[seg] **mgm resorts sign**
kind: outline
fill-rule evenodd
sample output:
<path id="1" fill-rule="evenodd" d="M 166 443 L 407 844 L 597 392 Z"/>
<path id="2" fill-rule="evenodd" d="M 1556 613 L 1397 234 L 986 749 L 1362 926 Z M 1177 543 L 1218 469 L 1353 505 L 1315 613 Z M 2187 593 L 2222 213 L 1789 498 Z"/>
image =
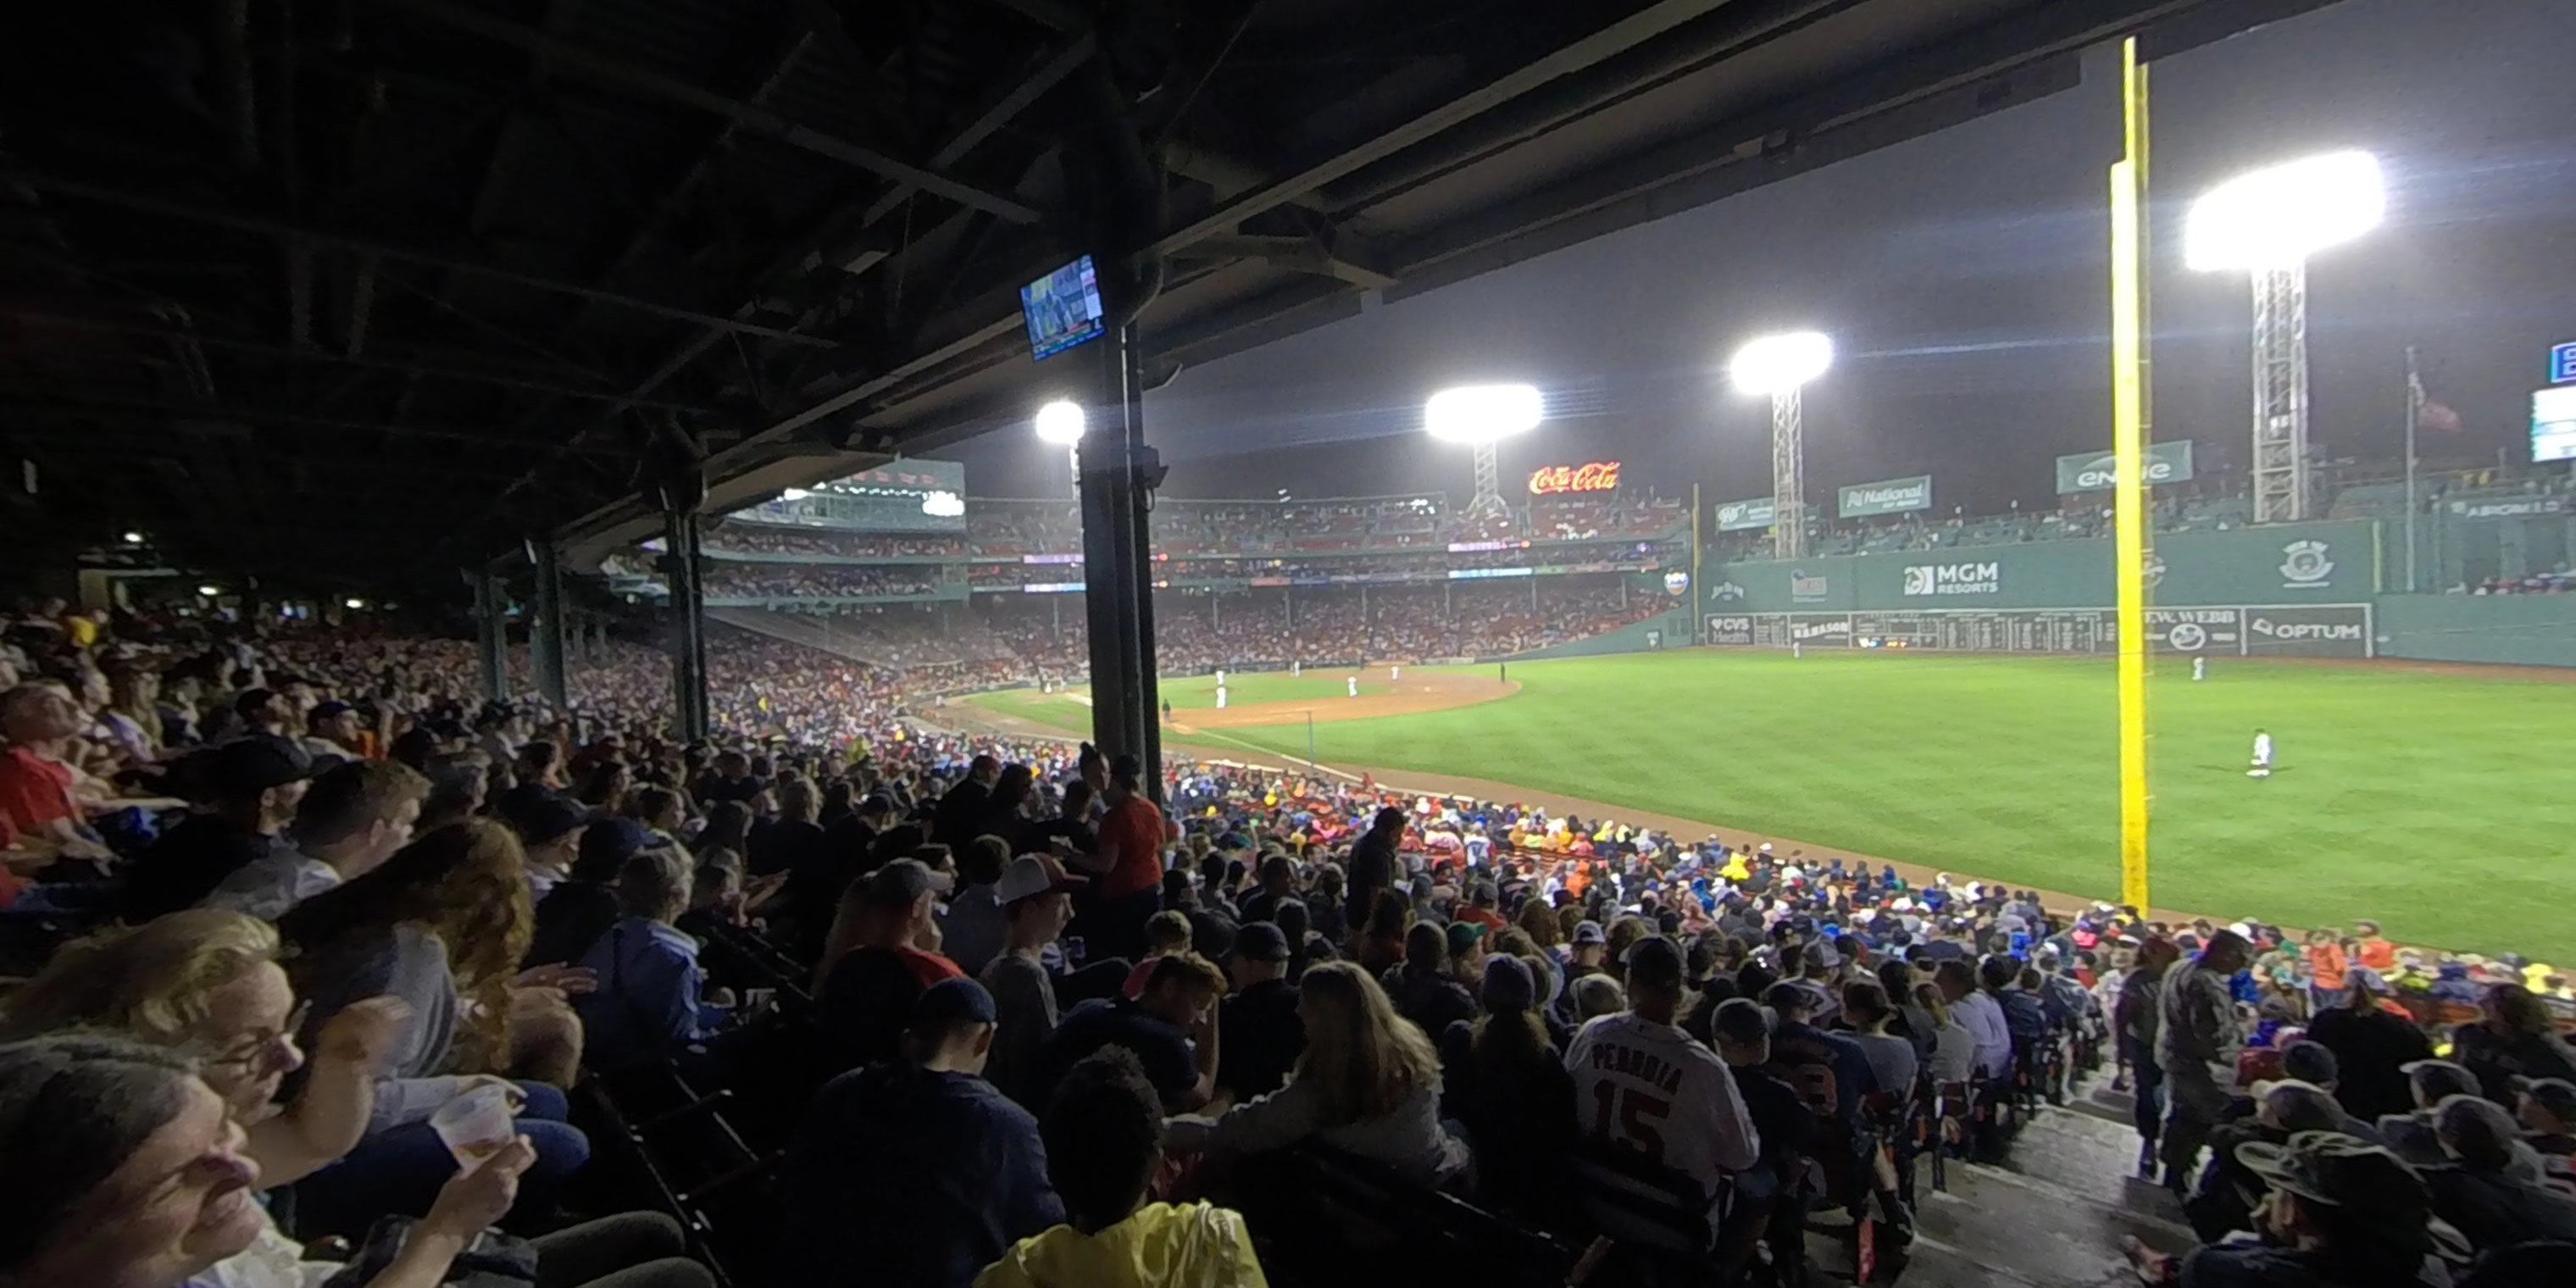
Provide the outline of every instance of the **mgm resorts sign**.
<path id="1" fill-rule="evenodd" d="M 2000 592 L 2000 568 L 1996 562 L 1970 562 L 1953 564 L 1905 566 L 1902 570 L 1901 594 L 1908 597 L 1995 594 Z"/>

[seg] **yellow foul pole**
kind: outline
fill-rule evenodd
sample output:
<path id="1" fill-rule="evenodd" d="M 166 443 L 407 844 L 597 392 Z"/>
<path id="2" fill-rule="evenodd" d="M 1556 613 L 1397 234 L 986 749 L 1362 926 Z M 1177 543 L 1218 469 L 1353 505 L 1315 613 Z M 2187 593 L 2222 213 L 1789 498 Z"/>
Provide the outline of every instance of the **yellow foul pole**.
<path id="1" fill-rule="evenodd" d="M 2145 675 L 2147 656 L 2144 573 L 2146 560 L 2144 454 L 2147 414 L 2144 201 L 2148 163 L 2147 71 L 2138 63 L 2136 39 L 2130 38 L 2122 48 L 2125 150 L 2110 174 L 2112 305 L 2114 507 L 2122 902 L 2144 911 L 2149 907 L 2147 769 Z"/>

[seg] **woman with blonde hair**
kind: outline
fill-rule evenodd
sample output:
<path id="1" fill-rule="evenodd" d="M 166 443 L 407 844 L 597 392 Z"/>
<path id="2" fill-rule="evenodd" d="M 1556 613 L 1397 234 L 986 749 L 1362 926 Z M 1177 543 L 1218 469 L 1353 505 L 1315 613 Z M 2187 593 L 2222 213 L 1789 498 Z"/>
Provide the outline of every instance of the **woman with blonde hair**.
<path id="1" fill-rule="evenodd" d="M 325 1189 L 346 1178 L 331 1166 L 360 1145 L 374 1099 L 375 1071 L 409 1016 L 403 1003 L 390 997 L 367 998 L 344 1007 L 317 1034 L 309 1063 L 295 1036 L 301 1007 L 278 961 L 281 941 L 271 924 L 239 913 L 198 908 L 69 944 L 0 1008 L 0 1050 L 26 1050 L 5 1044 L 32 1041 L 102 1041 L 104 1035 L 173 1053 L 173 1070 L 191 1067 L 244 1135 L 238 1153 L 256 1166 L 256 1185 L 275 1189 L 320 1171 Z M 448 1262 L 505 1211 L 529 1148 L 516 1144 L 473 1173 L 456 1173 L 450 1162 L 420 1179 L 434 1197 L 402 1256 L 368 1286 L 438 1282 Z M 584 1279 L 620 1269 L 625 1288 L 697 1288 L 710 1282 L 702 1268 L 676 1258 L 684 1236 L 668 1218 L 634 1212 L 538 1239 L 539 1262 L 577 1258 Z M 297 1288 L 340 1271 L 337 1263 L 309 1262 L 258 1205 L 250 1205 L 258 1220 L 247 1248 L 231 1242 L 193 1283 L 229 1288 Z M 281 1086 L 301 1070 L 298 1094 L 279 1104 Z M 44 1038 L 69 1029 L 79 1038 Z"/>
<path id="2" fill-rule="evenodd" d="M 258 1162 L 268 1185 L 288 1184 L 341 1157 L 357 1144 L 373 1107 L 375 1068 L 408 1012 L 395 998 L 372 998 L 351 1004 L 316 1031 L 308 1074 L 293 1100 L 277 1103 L 285 1078 L 309 1066 L 296 1029 L 302 1010 L 278 960 L 282 949 L 274 926 L 238 912 L 194 909 L 63 945 L 39 974 L 0 1003 L 0 1043 L 71 1029 L 101 1030 L 198 1058 L 201 1075 L 249 1134 L 244 1153 Z"/>
<path id="3" fill-rule="evenodd" d="M 1188 1116 L 1171 1121 L 1166 1142 L 1176 1150 L 1203 1149 L 1215 1156 L 1238 1157 L 1283 1149 L 1310 1139 L 1385 1163 L 1417 1181 L 1438 1185 L 1461 1172 L 1467 1151 L 1439 1122 L 1440 1063 L 1431 1043 L 1417 1026 L 1399 1016 L 1376 981 L 1353 962 L 1325 962 L 1311 966 L 1300 980 L 1298 1010 L 1307 1040 L 1288 1083 L 1279 1091 L 1235 1107 L 1215 1118 Z"/>
<path id="4" fill-rule="evenodd" d="M 367 1138 L 333 1173 L 351 1173 L 306 1203 L 336 1216 L 366 1219 L 383 1210 L 422 1212 L 436 1191 L 422 1177 L 443 1175 L 445 1151 L 426 1123 L 430 1113 L 471 1087 L 464 1074 L 505 1071 L 526 1059 L 519 1028 L 555 1029 L 571 1016 L 559 1000 L 535 1006 L 516 987 L 533 928 L 521 846 L 507 826 L 478 819 L 421 835 L 374 872 L 298 905 L 278 923 L 282 938 L 297 950 L 287 971 L 314 1011 L 303 1030 L 309 1034 L 357 999 L 385 994 L 402 999 L 410 1009 L 380 1070 Z M 589 1157 L 587 1137 L 566 1123 L 568 1105 L 558 1083 L 519 1082 L 520 1126 L 539 1151 L 526 1185 L 538 1202 Z M 578 1021 L 570 1020 L 576 1064 Z"/>

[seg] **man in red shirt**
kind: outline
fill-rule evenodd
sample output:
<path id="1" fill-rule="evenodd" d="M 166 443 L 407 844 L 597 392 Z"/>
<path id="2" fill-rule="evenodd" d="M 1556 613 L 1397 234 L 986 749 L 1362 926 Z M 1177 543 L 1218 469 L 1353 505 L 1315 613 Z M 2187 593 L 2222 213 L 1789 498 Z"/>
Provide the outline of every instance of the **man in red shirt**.
<path id="1" fill-rule="evenodd" d="M 1119 755 L 1112 764 L 1107 796 L 1109 808 L 1099 827 L 1099 847 L 1087 866 L 1095 874 L 1094 899 L 1082 931 L 1096 957 L 1142 958 L 1146 948 L 1145 924 L 1160 907 L 1160 888 L 1163 871 L 1163 847 L 1168 835 L 1163 814 L 1141 790 L 1141 761 L 1132 754 Z"/>
<path id="2" fill-rule="evenodd" d="M 82 830 L 83 812 L 72 793 L 74 772 L 62 758 L 67 741 L 80 731 L 80 715 L 71 702 L 53 687 L 39 684 L 21 684 L 0 695 L 0 734 L 9 744 L 0 754 L 0 815 L 20 834 L 41 845 L 54 847 L 61 857 L 105 860 L 109 852 Z"/>

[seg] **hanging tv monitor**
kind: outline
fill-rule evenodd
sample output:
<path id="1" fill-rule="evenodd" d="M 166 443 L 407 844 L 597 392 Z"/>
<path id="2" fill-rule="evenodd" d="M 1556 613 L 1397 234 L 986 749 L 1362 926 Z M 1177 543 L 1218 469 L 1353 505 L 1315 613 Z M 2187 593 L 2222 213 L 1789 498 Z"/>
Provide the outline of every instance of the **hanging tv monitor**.
<path id="1" fill-rule="evenodd" d="M 1102 335 L 1105 330 L 1105 311 L 1100 296 L 1093 259 L 1087 254 L 1025 286 L 1021 292 L 1024 317 L 1035 360 L 1041 360 Z"/>

